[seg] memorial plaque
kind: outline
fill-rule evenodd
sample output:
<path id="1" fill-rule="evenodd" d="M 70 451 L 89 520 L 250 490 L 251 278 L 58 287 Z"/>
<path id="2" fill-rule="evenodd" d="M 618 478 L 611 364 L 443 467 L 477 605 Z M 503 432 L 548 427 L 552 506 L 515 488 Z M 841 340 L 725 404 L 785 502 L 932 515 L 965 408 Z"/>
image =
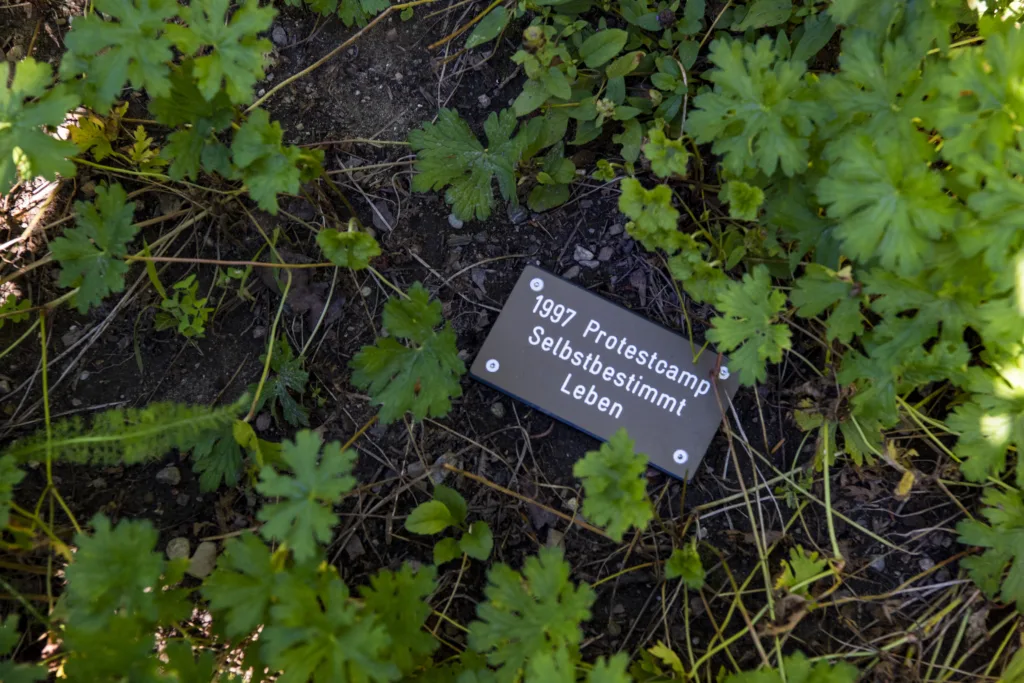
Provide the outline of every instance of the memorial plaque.
<path id="1" fill-rule="evenodd" d="M 603 441 L 624 427 L 636 444 L 636 450 L 647 455 L 651 464 L 673 476 L 689 479 L 693 475 L 722 420 L 711 379 L 715 375 L 723 406 L 739 387 L 735 375 L 730 376 L 727 359 L 720 360 L 713 349 L 696 347 L 697 360 L 689 340 L 618 305 L 536 267 L 526 267 L 471 367 L 471 376 Z"/>

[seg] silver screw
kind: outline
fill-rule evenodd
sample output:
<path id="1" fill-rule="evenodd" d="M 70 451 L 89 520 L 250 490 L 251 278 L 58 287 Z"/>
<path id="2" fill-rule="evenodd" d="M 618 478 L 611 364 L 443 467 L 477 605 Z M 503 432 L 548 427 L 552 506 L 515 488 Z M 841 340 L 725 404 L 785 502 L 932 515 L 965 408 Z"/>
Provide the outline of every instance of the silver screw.
<path id="1" fill-rule="evenodd" d="M 530 283 L 530 287 L 533 291 L 538 292 L 544 289 L 544 281 L 540 278 L 533 278 Z"/>
<path id="2" fill-rule="evenodd" d="M 727 366 L 721 366 L 719 372 L 719 379 L 724 380 L 728 379 L 730 375 L 730 372 Z"/>
<path id="3" fill-rule="evenodd" d="M 686 463 L 688 460 L 688 454 L 686 450 L 679 449 L 674 452 L 673 457 L 676 463 L 681 465 Z"/>
<path id="4" fill-rule="evenodd" d="M 494 359 L 489 359 L 485 364 L 485 368 L 490 372 L 497 372 L 500 367 L 498 360 Z"/>

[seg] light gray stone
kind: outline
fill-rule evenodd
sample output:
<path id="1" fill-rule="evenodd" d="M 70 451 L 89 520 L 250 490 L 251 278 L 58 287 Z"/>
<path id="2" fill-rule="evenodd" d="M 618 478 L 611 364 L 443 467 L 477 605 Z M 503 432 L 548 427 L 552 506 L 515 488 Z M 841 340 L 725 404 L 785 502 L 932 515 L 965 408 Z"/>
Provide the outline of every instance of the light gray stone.
<path id="1" fill-rule="evenodd" d="M 197 578 L 203 579 L 212 572 L 215 566 L 217 557 L 217 547 L 215 543 L 211 541 L 201 542 L 192 557 L 190 563 L 187 573 Z"/>
<path id="2" fill-rule="evenodd" d="M 188 558 L 191 551 L 190 541 L 184 537 L 177 537 L 168 542 L 166 549 L 166 553 L 169 560 L 173 560 L 183 558 Z"/>

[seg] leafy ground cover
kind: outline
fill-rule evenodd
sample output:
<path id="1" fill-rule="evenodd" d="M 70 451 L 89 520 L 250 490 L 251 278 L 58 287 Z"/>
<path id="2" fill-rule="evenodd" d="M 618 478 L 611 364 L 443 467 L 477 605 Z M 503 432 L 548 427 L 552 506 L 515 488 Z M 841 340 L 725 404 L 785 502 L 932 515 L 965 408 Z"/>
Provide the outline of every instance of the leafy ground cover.
<path id="1" fill-rule="evenodd" d="M 394 6 L 349 1 L 272 9 L 253 3 L 110 3 L 7 14 L 0 139 L 5 234 L 0 232 L 0 405 L 4 410 L 0 480 L 3 564 L 2 680 L 155 680 L 671 681 L 1019 680 L 1022 509 L 1016 439 L 1020 315 L 1016 308 L 1017 196 L 1016 56 L 1020 40 L 1013 3 L 753 2 L 464 4 L 425 0 Z M 461 377 L 524 262 L 536 262 L 729 354 L 744 383 L 698 476 L 686 485 L 649 471 L 624 432 L 603 446 Z"/>

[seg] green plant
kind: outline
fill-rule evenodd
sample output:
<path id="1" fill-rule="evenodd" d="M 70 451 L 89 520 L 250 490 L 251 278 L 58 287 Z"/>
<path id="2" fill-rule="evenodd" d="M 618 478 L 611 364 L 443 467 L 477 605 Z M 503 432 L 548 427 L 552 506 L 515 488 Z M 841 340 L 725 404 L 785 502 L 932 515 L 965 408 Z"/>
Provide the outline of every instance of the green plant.
<path id="1" fill-rule="evenodd" d="M 462 535 L 458 540 L 450 537 L 439 540 L 434 546 L 433 555 L 435 565 L 440 565 L 458 557 L 464 553 L 470 557 L 484 562 L 488 559 L 493 548 L 493 537 L 489 526 L 484 521 L 477 521 L 467 526 L 466 521 L 468 507 L 464 498 L 455 490 L 442 485 L 436 485 L 433 492 L 434 499 L 418 505 L 406 519 L 405 528 L 412 533 L 427 535 L 437 534 L 451 527 L 458 529 Z"/>
<path id="2" fill-rule="evenodd" d="M 161 330 L 173 328 L 180 334 L 186 338 L 200 338 L 204 336 L 206 323 L 210 313 L 215 309 L 206 306 L 207 298 L 197 298 L 198 283 L 193 273 L 172 286 L 172 295 L 163 299 L 160 304 L 160 309 L 154 317 L 154 325 L 157 330 Z"/>
<path id="3" fill-rule="evenodd" d="M 574 465 L 573 472 L 582 481 L 585 493 L 582 509 L 582 513 L 597 524 L 604 526 L 609 537 L 616 541 L 621 541 L 624 533 L 630 528 L 645 529 L 653 516 L 653 509 L 646 492 L 647 456 L 634 452 L 634 442 L 623 429 L 621 429 L 596 451 L 589 451 L 585 457 Z"/>
<path id="4" fill-rule="evenodd" d="M 257 397 L 253 407 L 253 412 L 259 411 L 269 406 L 271 414 L 279 424 L 281 418 L 291 426 L 308 426 L 309 422 L 308 411 L 292 396 L 292 392 L 302 395 L 305 391 L 309 376 L 307 371 L 303 369 L 303 357 L 296 357 L 286 337 L 281 336 L 274 345 L 271 353 L 269 367 L 272 372 L 258 394 L 259 385 L 250 385 L 248 391 Z M 267 353 L 261 356 L 261 362 L 266 363 Z"/>

